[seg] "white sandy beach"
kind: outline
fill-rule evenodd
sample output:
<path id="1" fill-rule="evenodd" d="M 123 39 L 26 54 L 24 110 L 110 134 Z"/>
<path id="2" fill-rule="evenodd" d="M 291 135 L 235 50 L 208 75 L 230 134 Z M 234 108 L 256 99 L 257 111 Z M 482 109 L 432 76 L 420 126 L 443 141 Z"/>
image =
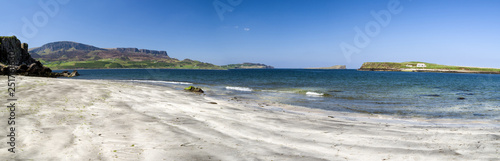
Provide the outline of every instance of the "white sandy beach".
<path id="1" fill-rule="evenodd" d="M 16 112 L 16 143 L 15 154 L 8 151 L 8 131 L 7 86 L 7 77 L 2 76 L 2 82 L 0 98 L 4 103 L 0 114 L 2 119 L 0 123 L 1 130 L 0 159 L 5 160 L 143 160 L 297 160 L 417 160 L 423 161 L 436 160 L 500 160 L 500 130 L 498 121 L 491 124 L 478 123 L 470 126 L 460 126 L 461 122 L 450 120 L 456 124 L 435 124 L 414 120 L 396 121 L 383 117 L 358 114 L 345 114 L 270 103 L 259 109 L 250 102 L 227 100 L 219 100 L 202 95 L 157 86 L 100 80 L 80 80 L 31 77 L 17 77 L 16 93 L 18 97 Z"/>

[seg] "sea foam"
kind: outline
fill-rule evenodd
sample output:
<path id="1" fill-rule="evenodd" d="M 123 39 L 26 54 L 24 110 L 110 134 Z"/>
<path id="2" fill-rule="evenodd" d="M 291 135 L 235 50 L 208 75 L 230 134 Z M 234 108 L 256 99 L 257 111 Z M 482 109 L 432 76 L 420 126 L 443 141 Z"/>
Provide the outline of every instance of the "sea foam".
<path id="1" fill-rule="evenodd" d="M 250 88 L 244 87 L 238 87 L 226 86 L 225 88 L 229 90 L 245 91 L 249 91 L 247 92 L 252 91 L 254 91 Z"/>
<path id="2" fill-rule="evenodd" d="M 131 80 L 132 82 L 136 82 L 151 83 L 157 83 L 170 84 L 174 84 L 189 85 L 194 83 L 185 82 L 181 82 L 169 81 L 164 81 L 148 80 Z"/>
<path id="3" fill-rule="evenodd" d="M 323 93 L 311 92 L 306 92 L 307 97 L 308 96 L 312 96 L 319 97 L 325 95 Z"/>

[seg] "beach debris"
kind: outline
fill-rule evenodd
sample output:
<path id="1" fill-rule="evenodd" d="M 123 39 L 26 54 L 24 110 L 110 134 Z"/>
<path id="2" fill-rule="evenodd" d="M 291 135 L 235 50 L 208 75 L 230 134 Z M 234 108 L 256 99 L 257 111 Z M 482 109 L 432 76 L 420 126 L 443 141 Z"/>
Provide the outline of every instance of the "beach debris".
<path id="1" fill-rule="evenodd" d="M 465 100 L 467 98 L 461 97 L 456 98 L 459 100 Z"/>
<path id="2" fill-rule="evenodd" d="M 185 90 L 197 93 L 204 93 L 204 92 L 201 88 L 192 86 L 190 86 L 184 89 Z"/>
<path id="3" fill-rule="evenodd" d="M 188 146 L 192 146 L 192 144 L 188 142 L 189 143 L 184 143 L 179 146 L 184 146 L 184 147 Z"/>
<path id="4" fill-rule="evenodd" d="M 210 104 L 218 104 L 215 102 L 207 102 Z"/>

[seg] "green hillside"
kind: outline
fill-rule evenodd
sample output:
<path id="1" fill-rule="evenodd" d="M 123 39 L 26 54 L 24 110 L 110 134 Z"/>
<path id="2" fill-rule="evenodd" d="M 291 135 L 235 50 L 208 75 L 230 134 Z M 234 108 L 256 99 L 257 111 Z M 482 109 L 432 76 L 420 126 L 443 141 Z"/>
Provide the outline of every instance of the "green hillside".
<path id="1" fill-rule="evenodd" d="M 461 71 L 480 72 L 500 72 L 500 69 L 494 68 L 471 67 L 457 66 L 443 65 L 431 63 L 412 61 L 408 62 L 404 62 L 400 63 L 394 62 L 367 62 L 363 63 L 363 64 L 359 70 L 397 70 L 402 71 L 414 69 L 439 70 Z M 417 67 L 418 63 L 424 64 L 427 66 L 425 67 Z"/>
<path id="2" fill-rule="evenodd" d="M 226 69 L 219 66 L 208 63 L 197 61 L 190 60 L 176 61 L 169 62 L 149 60 L 139 61 L 133 61 L 110 59 L 102 59 L 100 60 L 78 61 L 57 61 L 49 62 L 42 60 L 40 60 L 44 65 L 52 69 L 95 69 L 118 68 L 155 68 L 178 69 Z"/>
<path id="3" fill-rule="evenodd" d="M 170 57 L 166 51 L 161 51 L 144 49 L 130 48 L 102 48 L 75 42 L 61 41 L 46 44 L 40 47 L 30 49 L 30 53 L 32 57 L 40 61 L 46 66 L 52 69 L 99 69 L 122 68 L 155 68 L 178 69 L 238 69 L 261 68 L 269 69 L 274 67 L 262 64 L 252 63 L 234 64 L 221 66 L 194 60 L 186 59 L 181 61 Z"/>
<path id="4" fill-rule="evenodd" d="M 222 68 L 229 69 L 273 69 L 274 67 L 263 64 L 255 63 L 244 63 L 242 64 L 232 64 L 221 66 Z"/>

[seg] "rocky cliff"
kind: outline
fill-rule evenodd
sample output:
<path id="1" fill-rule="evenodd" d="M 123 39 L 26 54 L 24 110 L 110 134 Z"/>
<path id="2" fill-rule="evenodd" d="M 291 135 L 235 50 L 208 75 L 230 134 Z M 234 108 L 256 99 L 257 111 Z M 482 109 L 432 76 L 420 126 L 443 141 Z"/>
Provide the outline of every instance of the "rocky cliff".
<path id="1" fill-rule="evenodd" d="M 10 37 L 0 37 L 0 63 L 5 66 L 8 65 L 21 65 L 23 64 L 28 65 L 36 62 L 35 61 L 29 54 L 27 50 L 28 50 L 28 44 L 24 43 L 22 43 L 14 36 Z M 10 52 L 14 57 L 14 59 L 10 59 L 15 62 L 13 62 L 9 61 L 9 56 Z"/>
<path id="2" fill-rule="evenodd" d="M 121 52 L 134 52 L 150 54 L 157 56 L 168 56 L 167 52 L 165 51 L 150 50 L 146 49 L 130 48 L 118 48 L 114 49 L 117 50 Z M 111 50 L 113 50 L 112 48 Z"/>
<path id="3" fill-rule="evenodd" d="M 28 52 L 28 43 L 21 43 L 17 37 L 13 36 L 8 37 L 4 36 L 0 36 L 0 68 L 1 66 L 0 74 L 4 75 L 15 74 L 19 75 L 36 76 L 56 77 L 61 76 L 69 76 L 70 74 L 65 75 L 61 73 L 52 73 L 51 69 L 42 65 L 40 61 L 35 60 Z M 14 70 L 15 69 L 15 73 L 11 73 L 14 71 L 9 70 L 11 66 Z M 74 71 L 73 76 L 79 75 Z"/>

